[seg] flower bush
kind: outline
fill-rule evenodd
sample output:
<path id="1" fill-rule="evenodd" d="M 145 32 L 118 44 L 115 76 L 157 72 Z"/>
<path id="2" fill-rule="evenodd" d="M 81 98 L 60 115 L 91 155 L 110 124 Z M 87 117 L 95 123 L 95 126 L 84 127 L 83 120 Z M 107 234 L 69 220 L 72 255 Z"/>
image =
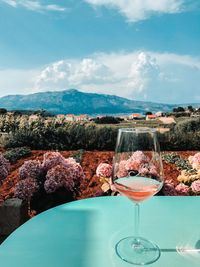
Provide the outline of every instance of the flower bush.
<path id="1" fill-rule="evenodd" d="M 167 162 L 175 164 L 179 169 L 180 170 L 180 174 L 177 178 L 178 184 L 177 183 L 176 187 L 172 181 L 165 181 L 162 191 L 164 195 L 176 195 L 183 196 L 196 195 L 200 195 L 200 151 L 193 156 L 189 156 L 187 160 L 183 159 L 178 156 L 174 154 L 168 155 L 165 157 Z"/>
<path id="2" fill-rule="evenodd" d="M 110 164 L 104 163 L 100 163 L 97 168 L 96 171 L 96 175 L 99 177 L 103 177 L 110 178 L 112 174 L 112 166 Z"/>
<path id="3" fill-rule="evenodd" d="M 193 168 L 193 169 L 200 170 L 200 151 L 198 154 L 197 152 L 194 156 L 190 156 L 188 159 Z"/>
<path id="4" fill-rule="evenodd" d="M 197 181 L 192 182 L 191 187 L 192 192 L 199 195 L 200 193 L 200 180 L 195 180 Z"/>
<path id="5" fill-rule="evenodd" d="M 186 185 L 183 183 L 179 183 L 175 188 L 175 190 L 177 194 L 177 195 L 184 196 L 188 196 L 189 195 L 190 187 Z"/>
<path id="6" fill-rule="evenodd" d="M 10 169 L 10 164 L 8 160 L 4 157 L 2 153 L 0 153 L 0 182 L 1 184 L 3 180 L 8 176 Z"/>
<path id="7" fill-rule="evenodd" d="M 41 202 L 50 195 L 54 194 L 56 198 L 61 200 L 61 203 L 57 202 L 52 203 L 52 206 L 65 202 L 69 200 L 73 200 L 78 193 L 78 189 L 82 180 L 85 178 L 84 173 L 82 168 L 80 164 L 76 162 L 73 158 L 65 158 L 58 152 L 48 152 L 44 154 L 42 161 L 38 160 L 31 160 L 25 161 L 23 165 L 19 168 L 19 176 L 20 180 L 16 186 L 15 191 L 15 196 L 22 199 L 31 201 L 33 202 L 35 198 L 39 202 Z M 58 201 L 52 197 L 50 201 Z M 58 195 L 62 193 L 62 197 Z"/>
<path id="8" fill-rule="evenodd" d="M 112 174 L 112 165 L 105 163 L 100 163 L 97 168 L 96 170 L 96 174 L 98 178 L 99 177 L 102 184 L 101 188 L 103 192 L 108 192 L 112 190 L 113 191 L 114 191 L 112 186 L 111 176 Z"/>
<path id="9" fill-rule="evenodd" d="M 164 195 L 169 196 L 176 196 L 177 194 L 177 192 L 174 186 L 174 184 L 172 180 L 166 180 L 163 186 L 162 191 Z"/>

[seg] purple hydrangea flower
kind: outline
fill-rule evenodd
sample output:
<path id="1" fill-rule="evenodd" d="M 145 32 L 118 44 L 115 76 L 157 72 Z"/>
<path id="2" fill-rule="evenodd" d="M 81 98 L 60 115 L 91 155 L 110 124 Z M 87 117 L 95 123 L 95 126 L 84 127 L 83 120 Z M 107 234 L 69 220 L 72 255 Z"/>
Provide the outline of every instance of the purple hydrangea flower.
<path id="1" fill-rule="evenodd" d="M 43 161 L 42 166 L 45 171 L 47 171 L 56 166 L 62 163 L 67 160 L 58 152 L 48 152 L 46 153 L 45 153 L 43 157 Z"/>
<path id="2" fill-rule="evenodd" d="M 176 196 L 177 194 L 177 193 L 174 186 L 173 182 L 170 180 L 166 180 L 163 186 L 162 190 L 164 195 L 169 196 Z"/>
<path id="3" fill-rule="evenodd" d="M 17 185 L 16 184 L 15 193 L 15 197 L 17 197 L 24 200 L 30 200 L 33 195 L 39 188 L 39 187 L 36 180 L 33 178 L 29 177 L 24 180 L 19 181 Z"/>
<path id="4" fill-rule="evenodd" d="M 42 173 L 42 166 L 39 160 L 27 160 L 29 161 L 25 161 L 23 165 L 20 167 L 19 171 L 19 175 L 20 179 L 32 178 L 37 179 L 39 178 Z"/>

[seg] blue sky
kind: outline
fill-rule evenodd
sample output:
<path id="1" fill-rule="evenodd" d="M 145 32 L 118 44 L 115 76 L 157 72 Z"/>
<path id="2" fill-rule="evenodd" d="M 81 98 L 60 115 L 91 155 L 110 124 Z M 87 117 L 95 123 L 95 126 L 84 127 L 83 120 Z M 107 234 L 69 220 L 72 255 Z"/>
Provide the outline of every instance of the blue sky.
<path id="1" fill-rule="evenodd" d="M 184 0 L 145 0 L 141 1 L 133 0 L 41 0 L 34 1 L 28 0 L 0 0 L 0 97 L 9 94 L 28 93 L 53 90 L 61 90 L 71 88 L 76 88 L 86 92 L 93 92 L 113 94 L 133 99 L 169 103 L 183 103 L 200 102 L 200 1 Z"/>

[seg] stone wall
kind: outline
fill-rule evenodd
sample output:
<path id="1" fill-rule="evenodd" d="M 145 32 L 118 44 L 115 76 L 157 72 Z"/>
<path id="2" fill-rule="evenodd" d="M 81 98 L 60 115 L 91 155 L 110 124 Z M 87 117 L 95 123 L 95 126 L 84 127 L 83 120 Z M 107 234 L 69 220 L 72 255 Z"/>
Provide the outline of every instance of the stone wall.
<path id="1" fill-rule="evenodd" d="M 17 228 L 21 225 L 28 220 L 28 207 L 27 203 L 17 198 L 11 198 L 13 199 L 8 199 L 5 201 L 3 203 L 0 207 L 0 242 L 2 241 L 9 235 Z"/>

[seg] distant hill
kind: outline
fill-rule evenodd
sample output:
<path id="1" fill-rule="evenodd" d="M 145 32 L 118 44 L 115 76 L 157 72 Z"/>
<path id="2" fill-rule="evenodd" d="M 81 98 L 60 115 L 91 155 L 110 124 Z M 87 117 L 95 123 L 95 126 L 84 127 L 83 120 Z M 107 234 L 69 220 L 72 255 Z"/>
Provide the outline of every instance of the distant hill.
<path id="1" fill-rule="evenodd" d="M 175 105 L 162 104 L 150 102 L 137 101 L 131 100 L 113 95 L 109 95 L 93 93 L 89 93 L 81 92 L 75 89 L 70 89 L 70 90 L 47 92 L 36 93 L 27 95 L 11 95 L 0 98 L 0 108 L 5 108 L 8 110 L 36 110 L 43 109 L 48 111 L 54 114 L 64 114 L 68 113 L 79 114 L 112 114 L 135 113 L 145 113 L 146 111 L 150 111 L 154 112 L 159 111 L 171 111 Z"/>

